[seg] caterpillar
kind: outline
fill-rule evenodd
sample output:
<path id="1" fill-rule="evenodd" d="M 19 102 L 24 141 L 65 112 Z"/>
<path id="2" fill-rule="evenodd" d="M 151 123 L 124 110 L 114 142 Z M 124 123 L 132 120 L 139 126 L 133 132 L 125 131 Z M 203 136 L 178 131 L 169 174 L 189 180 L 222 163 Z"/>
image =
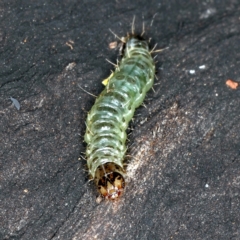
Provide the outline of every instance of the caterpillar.
<path id="1" fill-rule="evenodd" d="M 124 157 L 127 149 L 126 144 L 127 135 L 126 131 L 129 122 L 132 118 L 136 108 L 141 105 L 147 92 L 153 86 L 155 71 L 155 64 L 150 52 L 148 42 L 142 38 L 132 33 L 123 38 L 124 47 L 122 59 L 114 71 L 107 80 L 102 83 L 107 86 L 97 98 L 95 102 L 87 116 L 86 125 L 86 132 L 83 138 L 87 144 L 86 152 L 87 164 L 91 178 L 94 179 L 100 193 L 104 198 L 113 200 L 122 195 L 125 185 L 125 180 L 126 174 L 124 168 Z"/>

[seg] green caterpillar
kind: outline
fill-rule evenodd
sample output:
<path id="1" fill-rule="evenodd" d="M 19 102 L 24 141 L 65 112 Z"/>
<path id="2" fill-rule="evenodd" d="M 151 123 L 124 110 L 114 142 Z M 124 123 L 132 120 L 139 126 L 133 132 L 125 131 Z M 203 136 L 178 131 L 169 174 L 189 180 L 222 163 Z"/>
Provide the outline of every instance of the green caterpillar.
<path id="1" fill-rule="evenodd" d="M 132 34 L 124 38 L 124 52 L 121 60 L 115 71 L 107 80 L 105 88 L 97 98 L 87 117 L 86 124 L 86 131 L 84 139 L 87 144 L 86 155 L 90 175 L 94 180 L 102 196 L 108 199 L 117 199 L 122 193 L 125 186 L 125 173 L 123 163 L 125 154 L 127 149 L 126 144 L 126 140 L 127 136 L 126 131 L 129 122 L 132 118 L 136 108 L 141 105 L 147 92 L 153 86 L 155 71 L 155 65 L 149 49 L 148 42 Z"/>

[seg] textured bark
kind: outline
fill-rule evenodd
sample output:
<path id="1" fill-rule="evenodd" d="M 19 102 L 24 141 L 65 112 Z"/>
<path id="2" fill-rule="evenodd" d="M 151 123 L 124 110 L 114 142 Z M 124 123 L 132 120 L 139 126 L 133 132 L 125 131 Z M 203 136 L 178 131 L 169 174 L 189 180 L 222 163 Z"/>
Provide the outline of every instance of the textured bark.
<path id="1" fill-rule="evenodd" d="M 240 72 L 239 68 L 240 54 L 239 1 L 152 1 L 78 1 L 74 0 L 58 1 L 10 1 L 2 0 L 0 4 L 0 183 L 0 239 L 183 239 L 240 239 L 240 198 L 239 194 L 240 182 L 240 89 L 230 89 L 226 84 L 227 79 L 240 83 Z M 136 17 L 136 30 L 141 34 L 143 17 L 145 22 L 145 38 L 152 38 L 151 45 L 158 43 L 158 49 L 169 47 L 157 55 L 157 77 L 153 91 L 149 92 L 145 101 L 146 108 L 140 107 L 136 112 L 136 116 L 131 125 L 129 140 L 128 184 L 121 199 L 115 202 L 97 202 L 96 198 L 98 194 L 93 183 L 88 181 L 88 175 L 84 160 L 80 157 L 85 150 L 83 138 L 87 113 L 96 99 L 81 89 L 98 96 L 103 88 L 101 81 L 108 76 L 112 67 L 105 59 L 116 62 L 119 49 L 109 49 L 108 44 L 117 40 L 107 29 L 111 28 L 119 37 L 125 36 L 129 31 L 134 14 Z M 9 97 L 16 99 L 20 104 L 19 111 Z"/>

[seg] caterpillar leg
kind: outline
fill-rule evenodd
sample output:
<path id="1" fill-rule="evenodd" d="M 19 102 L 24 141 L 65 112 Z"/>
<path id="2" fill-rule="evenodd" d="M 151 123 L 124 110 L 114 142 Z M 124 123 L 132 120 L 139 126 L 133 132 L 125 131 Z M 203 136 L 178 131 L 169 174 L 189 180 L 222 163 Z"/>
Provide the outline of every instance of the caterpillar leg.
<path id="1" fill-rule="evenodd" d="M 99 166 L 96 172 L 96 175 L 95 180 L 98 187 L 99 191 L 104 198 L 107 199 L 114 200 L 121 196 L 125 185 L 124 176 L 123 178 L 124 173 L 122 169 L 120 167 L 113 163 L 106 163 L 100 166 Z"/>

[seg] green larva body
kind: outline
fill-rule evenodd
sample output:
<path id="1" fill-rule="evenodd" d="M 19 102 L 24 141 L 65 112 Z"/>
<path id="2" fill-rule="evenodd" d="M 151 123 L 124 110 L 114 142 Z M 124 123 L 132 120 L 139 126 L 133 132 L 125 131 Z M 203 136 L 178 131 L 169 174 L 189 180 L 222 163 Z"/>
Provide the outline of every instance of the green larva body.
<path id="1" fill-rule="evenodd" d="M 126 130 L 130 121 L 134 115 L 135 109 L 141 105 L 148 90 L 152 87 L 155 73 L 155 65 L 153 59 L 149 50 L 148 43 L 135 37 L 131 36 L 126 38 L 125 49 L 123 57 L 115 71 L 111 76 L 104 90 L 96 100 L 92 108 L 88 114 L 86 122 L 87 127 L 84 139 L 88 146 L 86 151 L 87 163 L 89 169 L 89 173 L 96 182 L 102 195 L 109 199 L 115 199 L 120 195 L 122 190 L 114 191 L 118 189 L 123 189 L 124 185 L 124 175 L 123 162 L 126 149 L 126 139 L 127 137 Z M 122 178 L 122 182 L 114 185 L 115 177 L 119 180 L 119 174 Z M 103 185 L 106 190 L 101 190 Z"/>

